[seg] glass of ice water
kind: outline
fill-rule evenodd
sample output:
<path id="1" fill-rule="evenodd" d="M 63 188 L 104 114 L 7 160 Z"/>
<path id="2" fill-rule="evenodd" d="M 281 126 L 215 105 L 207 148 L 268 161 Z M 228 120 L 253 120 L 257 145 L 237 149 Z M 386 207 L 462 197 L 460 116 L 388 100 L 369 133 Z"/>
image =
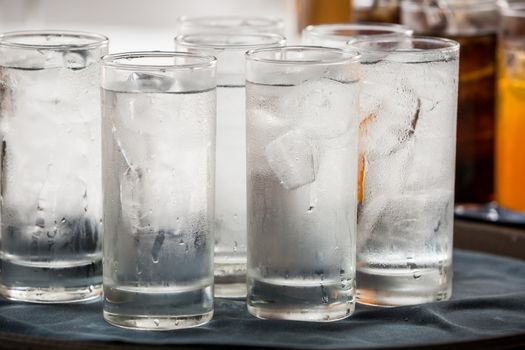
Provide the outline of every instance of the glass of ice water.
<path id="1" fill-rule="evenodd" d="M 231 33 L 205 33 L 185 35 L 176 37 L 176 50 L 193 53 L 217 56 L 217 121 L 215 225 L 215 297 L 246 297 L 246 146 L 245 97 L 245 53 L 250 49 L 284 45 L 284 38 L 276 34 L 239 34 Z"/>
<path id="2" fill-rule="evenodd" d="M 302 31 L 302 39 L 305 44 L 310 45 L 315 45 L 342 48 L 346 47 L 348 41 L 367 38 L 369 37 L 394 38 L 411 36 L 413 31 L 406 27 L 398 24 L 374 23 L 342 23 L 338 24 L 309 25 Z"/>
<path id="3" fill-rule="evenodd" d="M 354 307 L 357 171 L 358 86 L 359 64 L 357 54 L 334 48 L 299 46 L 260 49 L 247 52 L 247 159 L 248 247 L 248 311 L 259 318 L 311 321 L 331 321 L 345 318 L 352 314 Z"/>
<path id="4" fill-rule="evenodd" d="M 363 77 L 360 104 L 360 152 L 357 257 L 357 277 L 358 301 L 367 304 L 391 306 L 423 303 L 448 299 L 451 295 L 454 186 L 458 77 L 459 43 L 447 39 L 416 37 L 400 39 L 364 39 L 353 43 L 352 47 L 361 53 Z"/>
<path id="5" fill-rule="evenodd" d="M 47 303 L 71 302 L 90 299 L 100 296 L 102 290 L 101 213 L 101 189 L 99 61 L 108 51 L 108 38 L 97 34 L 61 31 L 8 32 L 0 36 L 0 132 L 2 140 L 1 155 L 1 204 L 0 293 L 8 299 Z"/>
<path id="6" fill-rule="evenodd" d="M 232 32 L 241 33 L 267 33 L 284 34 L 284 22 L 281 18 L 269 17 L 245 16 L 210 16 L 198 17 L 180 16 L 176 22 L 176 31 L 177 35 L 208 32 L 215 33 Z"/>
<path id="7" fill-rule="evenodd" d="M 137 52 L 109 55 L 104 58 L 102 68 L 102 138 L 104 231 L 104 318 L 110 323 L 121 327 L 151 330 L 164 330 L 198 326 L 210 320 L 213 313 L 213 252 L 214 172 L 216 95 L 215 58 L 174 52 Z"/>

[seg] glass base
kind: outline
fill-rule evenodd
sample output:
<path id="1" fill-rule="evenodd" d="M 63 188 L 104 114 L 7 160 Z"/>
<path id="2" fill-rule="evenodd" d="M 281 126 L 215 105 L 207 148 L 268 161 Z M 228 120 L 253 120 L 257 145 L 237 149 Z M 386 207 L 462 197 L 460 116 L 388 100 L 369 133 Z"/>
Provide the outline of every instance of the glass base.
<path id="1" fill-rule="evenodd" d="M 214 290 L 214 297 L 234 299 L 245 298 L 247 293 L 246 282 L 240 283 L 215 283 Z"/>
<path id="2" fill-rule="evenodd" d="M 0 278 L 0 293 L 7 299 L 37 303 L 64 303 L 79 302 L 99 298 L 102 294 L 102 262 L 99 256 L 80 258 L 62 261 L 48 261 L 44 262 L 3 254 L 0 260 L 1 273 Z"/>
<path id="3" fill-rule="evenodd" d="M 213 316 L 213 311 L 198 315 L 178 316 L 152 316 L 138 315 L 134 316 L 130 315 L 120 315 L 104 311 L 104 319 L 109 323 L 115 326 L 128 329 L 148 330 L 157 331 L 163 331 L 197 327 L 205 324 L 211 320 Z"/>
<path id="4" fill-rule="evenodd" d="M 226 263 L 216 262 L 214 268 L 214 297 L 235 299 L 240 298 L 245 298 L 247 294 L 246 279 L 246 263 Z"/>
<path id="5" fill-rule="evenodd" d="M 329 279 L 310 280 L 277 277 L 272 279 L 264 278 L 248 278 L 248 298 L 247 303 L 248 311 L 253 315 L 262 319 L 275 319 L 300 321 L 325 322 L 343 319 L 351 315 L 355 307 L 354 296 L 355 292 L 352 281 L 345 281 L 346 288 L 339 278 Z"/>
<path id="6" fill-rule="evenodd" d="M 380 271 L 376 269 L 364 269 L 362 268 L 357 270 L 356 281 L 357 279 L 357 302 L 361 304 L 389 307 L 421 304 L 440 301 L 444 301 L 450 299 L 452 293 L 451 280 L 451 273 L 440 275 L 438 271 L 430 270 L 427 272 L 420 270 L 415 276 L 413 270 L 406 273 L 401 272 L 397 274 L 390 271 Z"/>
<path id="7" fill-rule="evenodd" d="M 247 307 L 250 314 L 258 318 L 263 319 L 291 320 L 294 321 L 321 322 L 329 322 L 341 320 L 347 318 L 354 312 L 355 306 L 353 303 L 343 303 L 336 305 L 331 305 L 313 308 L 295 309 L 289 309 L 287 308 L 281 309 L 275 306 L 256 306 L 248 305 Z"/>
<path id="8" fill-rule="evenodd" d="M 53 287 L 45 288 L 23 287 L 8 287 L 0 284 L 0 294 L 7 299 L 17 301 L 36 303 L 66 303 L 81 302 L 95 299 L 102 296 L 102 284 L 79 288 L 67 288 Z"/>

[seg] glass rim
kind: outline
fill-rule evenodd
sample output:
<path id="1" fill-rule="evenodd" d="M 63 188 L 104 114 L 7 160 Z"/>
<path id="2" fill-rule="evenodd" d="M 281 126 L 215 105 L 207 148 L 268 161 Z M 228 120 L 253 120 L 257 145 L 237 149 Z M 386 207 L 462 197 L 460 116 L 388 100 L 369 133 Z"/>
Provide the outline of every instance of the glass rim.
<path id="1" fill-rule="evenodd" d="M 273 47 L 250 50 L 245 54 L 246 60 L 263 63 L 280 64 L 305 65 L 314 65 L 333 64 L 345 62 L 359 62 L 360 54 L 356 51 L 351 51 L 344 49 L 321 46 L 293 45 L 294 46 Z M 257 57 L 259 54 L 272 51 L 276 52 L 279 51 L 317 51 L 337 53 L 339 57 L 330 59 L 293 60 L 272 59 L 272 58 Z"/>
<path id="2" fill-rule="evenodd" d="M 180 16 L 175 20 L 179 23 L 196 23 L 205 27 L 213 28 L 217 26 L 216 24 L 210 24 L 207 22 L 212 21 L 218 22 L 235 21 L 239 20 L 242 21 L 258 21 L 265 24 L 259 25 L 254 25 L 254 27 L 263 27 L 280 26 L 284 26 L 284 19 L 277 17 L 251 16 L 229 15 L 227 16 Z"/>
<path id="3" fill-rule="evenodd" d="M 264 47 L 283 46 L 286 41 L 285 37 L 279 34 L 271 33 L 253 33 L 231 32 L 218 33 L 212 32 L 198 32 L 196 33 L 179 35 L 174 38 L 176 43 L 185 47 L 190 48 L 218 49 L 221 50 L 245 50 L 254 49 L 260 47 Z M 247 37 L 263 39 L 263 38 L 272 39 L 268 42 L 263 42 L 262 40 L 256 41 L 251 41 L 244 43 L 235 43 L 229 44 L 224 40 L 220 40 L 208 42 L 201 42 L 188 40 L 192 38 L 205 38 L 207 37 L 227 38 L 240 37 Z"/>
<path id="4" fill-rule="evenodd" d="M 172 51 L 135 51 L 129 52 L 116 53 L 103 56 L 101 60 L 103 67 L 109 67 L 124 70 L 157 71 L 161 70 L 170 71 L 184 69 L 202 69 L 215 67 L 217 59 L 213 56 L 205 55 L 200 55 L 191 53 Z M 192 58 L 201 62 L 182 64 L 162 64 L 156 65 L 152 64 L 122 63 L 118 61 L 125 60 L 132 60 L 141 59 L 144 58 Z"/>
<path id="5" fill-rule="evenodd" d="M 514 17 L 525 18 L 525 2 L 516 3 L 509 3 L 505 1 L 500 3 L 499 6 L 500 11 L 503 16 L 508 17 Z"/>
<path id="6" fill-rule="evenodd" d="M 348 42 L 349 47 L 358 51 L 365 51 L 368 53 L 411 53 L 418 54 L 441 53 L 450 53 L 459 52 L 460 44 L 456 41 L 447 38 L 427 36 L 410 36 L 412 37 L 396 38 L 386 38 L 382 37 L 380 38 L 371 37 L 355 40 Z M 443 45 L 442 47 L 431 48 L 427 49 L 419 49 L 415 48 L 409 49 L 384 48 L 384 49 L 379 48 L 365 47 L 359 45 L 374 43 L 393 43 L 408 39 L 413 42 L 426 43 L 439 43 Z"/>
<path id="7" fill-rule="evenodd" d="M 465 0 L 446 0 L 447 8 L 436 5 L 425 5 L 425 7 L 430 8 L 440 8 L 443 10 L 449 9 L 452 10 L 460 10 L 471 9 L 475 11 L 493 10 L 497 10 L 498 4 L 501 0 L 472 0 L 465 2 Z M 407 7 L 407 8 L 412 6 L 421 7 L 422 2 L 419 0 L 402 0 L 400 6 L 403 7 Z"/>
<path id="8" fill-rule="evenodd" d="M 101 34 L 90 32 L 66 30 L 24 30 L 22 31 L 11 31 L 0 34 L 0 47 L 4 47 L 24 49 L 35 49 L 56 50 L 79 49 L 89 49 L 107 46 L 109 42 L 109 38 L 106 36 Z M 11 40 L 16 38 L 31 37 L 31 36 L 36 37 L 55 36 L 86 39 L 92 42 L 81 44 L 75 43 L 65 44 L 30 44 L 13 41 Z"/>
<path id="9" fill-rule="evenodd" d="M 413 30 L 403 25 L 390 23 L 366 22 L 361 22 L 357 23 L 335 23 L 331 24 L 309 25 L 304 28 L 302 32 L 320 38 L 328 38 L 343 41 L 348 41 L 353 35 L 340 35 L 332 33 L 333 30 L 341 29 L 346 30 L 353 30 L 386 31 L 386 33 L 378 34 L 365 34 L 361 35 L 357 34 L 356 37 L 367 37 L 371 36 L 378 37 L 396 36 L 400 34 L 403 34 L 410 37 L 414 32 Z"/>

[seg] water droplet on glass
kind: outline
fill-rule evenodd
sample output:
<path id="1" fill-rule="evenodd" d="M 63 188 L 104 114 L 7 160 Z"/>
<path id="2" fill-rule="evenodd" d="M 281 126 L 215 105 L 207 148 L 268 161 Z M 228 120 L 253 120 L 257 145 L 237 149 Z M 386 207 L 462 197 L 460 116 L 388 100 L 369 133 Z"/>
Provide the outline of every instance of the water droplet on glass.
<path id="1" fill-rule="evenodd" d="M 153 321 L 156 327 L 157 327 L 161 324 L 160 323 L 158 319 L 154 319 Z"/>
<path id="2" fill-rule="evenodd" d="M 184 243 L 183 239 L 180 239 L 178 243 L 179 246 L 183 246 L 184 244 Z"/>
<path id="3" fill-rule="evenodd" d="M 324 286 L 321 283 L 321 288 L 322 298 L 321 300 L 323 304 L 328 304 L 329 300 L 329 299 Z"/>
<path id="4" fill-rule="evenodd" d="M 416 267 L 415 259 L 412 257 L 407 257 L 407 267 L 409 267 L 411 269 L 415 269 Z"/>
<path id="5" fill-rule="evenodd" d="M 165 238 L 164 232 L 160 230 L 156 237 L 151 250 L 151 255 L 153 263 L 158 263 L 161 249 Z"/>
<path id="6" fill-rule="evenodd" d="M 234 241 L 233 250 L 233 252 L 237 252 L 238 248 L 238 242 L 236 241 Z"/>
<path id="7" fill-rule="evenodd" d="M 315 208 L 315 206 L 310 206 L 307 211 L 308 213 L 312 212 Z"/>
<path id="8" fill-rule="evenodd" d="M 413 274 L 413 278 L 415 279 L 419 279 L 422 275 L 419 271 L 414 271 Z"/>

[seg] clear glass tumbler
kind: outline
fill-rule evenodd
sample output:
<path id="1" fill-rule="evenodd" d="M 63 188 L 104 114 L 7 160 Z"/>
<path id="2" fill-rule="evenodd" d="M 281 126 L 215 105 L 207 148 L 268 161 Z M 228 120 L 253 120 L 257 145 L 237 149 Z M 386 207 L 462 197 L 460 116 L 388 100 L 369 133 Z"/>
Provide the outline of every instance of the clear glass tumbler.
<path id="1" fill-rule="evenodd" d="M 283 19 L 271 17 L 241 16 L 214 16 L 196 17 L 180 16 L 176 22 L 176 31 L 177 35 L 183 35 L 199 33 L 221 33 L 225 32 L 248 33 L 271 33 L 283 35 L 285 30 Z"/>
<path id="2" fill-rule="evenodd" d="M 498 50 L 498 105 L 496 143 L 496 199 L 502 207 L 525 214 L 525 137 L 525 83 L 525 3 L 515 1 L 501 7 L 501 23 Z"/>
<path id="3" fill-rule="evenodd" d="M 358 55 L 341 49 L 303 46 L 250 50 L 247 55 L 247 179 L 248 215 L 248 293 L 247 302 L 249 312 L 260 318 L 311 321 L 332 321 L 348 317 L 354 310 L 357 169 L 359 70 Z"/>
<path id="4" fill-rule="evenodd" d="M 496 87 L 495 83 L 497 34 L 499 18 L 497 4 L 498 0 L 448 0 L 444 1 L 428 0 L 403 0 L 401 4 L 402 23 L 413 29 L 416 35 L 429 35 L 449 38 L 460 43 L 461 58 L 460 63 L 456 169 L 455 180 L 455 199 L 458 204 L 484 204 L 492 200 L 494 192 L 495 96 Z"/>
<path id="5" fill-rule="evenodd" d="M 459 43 L 446 39 L 415 37 L 402 39 L 368 39 L 354 42 L 351 47 L 357 49 L 362 56 L 363 82 L 361 96 L 359 194 L 357 254 L 357 273 L 358 303 L 390 306 L 422 303 L 449 299 L 451 295 L 454 186 L 454 171 L 456 131 Z"/>
<path id="6" fill-rule="evenodd" d="M 104 231 L 104 318 L 110 323 L 121 327 L 154 330 L 163 330 L 198 326 L 210 320 L 213 313 L 213 240 L 215 125 L 216 99 L 215 58 L 174 52 L 137 52 L 111 55 L 104 57 L 102 68 L 102 136 Z"/>
<path id="7" fill-rule="evenodd" d="M 29 31 L 0 34 L 0 132 L 2 140 L 1 155 L 1 205 L 0 294 L 9 299 L 33 302 L 52 303 L 80 301 L 100 296 L 102 291 L 101 210 L 100 108 L 99 65 L 101 56 L 107 53 L 109 39 L 99 34 L 62 31 Z"/>
<path id="8" fill-rule="evenodd" d="M 193 53 L 211 55 L 217 57 L 217 121 L 215 227 L 215 297 L 246 297 L 246 131 L 245 110 L 245 52 L 250 49 L 284 45 L 284 37 L 274 34 L 238 34 L 228 33 L 220 34 L 195 34 L 176 37 L 176 50 Z"/>
<path id="9" fill-rule="evenodd" d="M 370 37 L 386 37 L 386 38 L 411 36 L 413 31 L 404 26 L 395 24 L 369 23 L 342 23 L 338 24 L 312 25 L 306 27 L 302 33 L 303 42 L 308 45 L 315 45 L 342 48 L 346 47 L 347 43 L 352 40 L 363 39 Z"/>

